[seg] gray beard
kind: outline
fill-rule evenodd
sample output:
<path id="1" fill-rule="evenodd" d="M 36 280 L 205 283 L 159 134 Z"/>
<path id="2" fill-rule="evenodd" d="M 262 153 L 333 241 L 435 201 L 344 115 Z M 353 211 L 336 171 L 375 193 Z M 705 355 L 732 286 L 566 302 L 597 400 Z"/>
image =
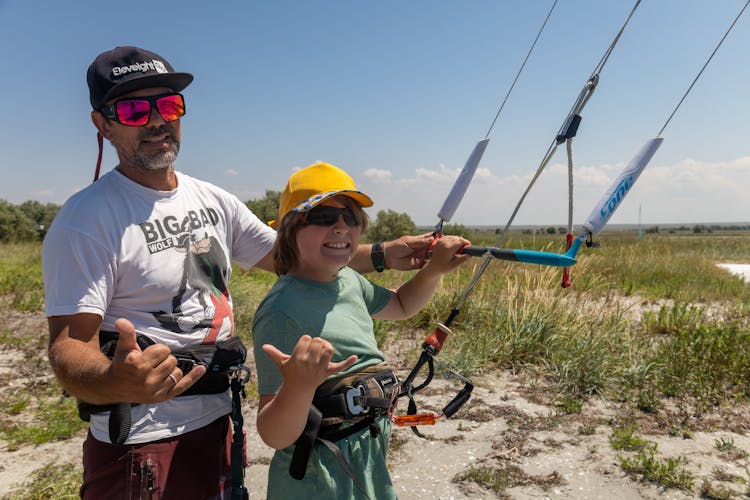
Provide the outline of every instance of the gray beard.
<path id="1" fill-rule="evenodd" d="M 132 159 L 133 165 L 136 167 L 145 171 L 159 171 L 172 169 L 179 151 L 179 144 L 174 142 L 172 147 L 167 151 L 150 155 L 148 155 L 140 151 L 136 151 Z"/>

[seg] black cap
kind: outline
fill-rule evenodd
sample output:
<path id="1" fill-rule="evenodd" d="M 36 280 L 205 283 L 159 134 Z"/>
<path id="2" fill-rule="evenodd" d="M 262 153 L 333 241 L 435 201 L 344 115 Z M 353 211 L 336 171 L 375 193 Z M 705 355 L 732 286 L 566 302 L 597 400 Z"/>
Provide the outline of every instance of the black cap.
<path id="1" fill-rule="evenodd" d="M 162 57 L 156 53 L 132 46 L 120 46 L 98 55 L 88 68 L 87 75 L 87 81 L 90 93 L 90 101 L 93 109 L 98 110 L 108 101 L 118 96 L 138 89 L 163 86 L 171 88 L 175 92 L 179 92 L 189 85 L 193 79 L 193 74 L 175 72 L 172 66 Z"/>

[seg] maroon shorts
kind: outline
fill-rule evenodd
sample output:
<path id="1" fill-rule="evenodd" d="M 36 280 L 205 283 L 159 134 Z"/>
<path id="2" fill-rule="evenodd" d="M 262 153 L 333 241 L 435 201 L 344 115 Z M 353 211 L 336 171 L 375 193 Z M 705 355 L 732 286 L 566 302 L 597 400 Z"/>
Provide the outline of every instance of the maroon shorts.
<path id="1" fill-rule="evenodd" d="M 204 427 L 169 439 L 134 445 L 116 445 L 99 441 L 89 432 L 83 446 L 84 479 L 80 494 L 82 499 L 228 499 L 231 492 L 231 445 L 232 435 L 229 416 L 225 416 Z"/>

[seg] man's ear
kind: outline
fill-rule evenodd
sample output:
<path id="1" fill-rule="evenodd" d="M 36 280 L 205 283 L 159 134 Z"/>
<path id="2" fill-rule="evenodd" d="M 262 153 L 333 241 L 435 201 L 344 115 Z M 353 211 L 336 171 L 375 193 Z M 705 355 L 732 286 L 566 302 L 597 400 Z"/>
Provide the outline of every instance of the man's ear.
<path id="1" fill-rule="evenodd" d="M 106 118 L 102 114 L 101 112 L 95 110 L 91 112 L 91 119 L 98 131 L 105 139 L 110 140 L 110 125 Z"/>

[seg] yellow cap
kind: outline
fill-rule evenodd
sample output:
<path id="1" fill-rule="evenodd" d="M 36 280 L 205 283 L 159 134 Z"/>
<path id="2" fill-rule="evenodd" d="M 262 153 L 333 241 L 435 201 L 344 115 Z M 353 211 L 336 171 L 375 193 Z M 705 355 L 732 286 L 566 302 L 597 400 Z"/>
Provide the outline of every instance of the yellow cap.
<path id="1" fill-rule="evenodd" d="M 333 165 L 323 162 L 318 162 L 302 169 L 292 174 L 280 196 L 279 205 L 279 219 L 267 222 L 272 227 L 277 227 L 278 223 L 290 212 L 305 212 L 316 206 L 326 199 L 338 195 L 345 195 L 352 199 L 362 207 L 368 207 L 374 205 L 369 196 L 358 190 L 354 181 L 345 171 Z"/>

